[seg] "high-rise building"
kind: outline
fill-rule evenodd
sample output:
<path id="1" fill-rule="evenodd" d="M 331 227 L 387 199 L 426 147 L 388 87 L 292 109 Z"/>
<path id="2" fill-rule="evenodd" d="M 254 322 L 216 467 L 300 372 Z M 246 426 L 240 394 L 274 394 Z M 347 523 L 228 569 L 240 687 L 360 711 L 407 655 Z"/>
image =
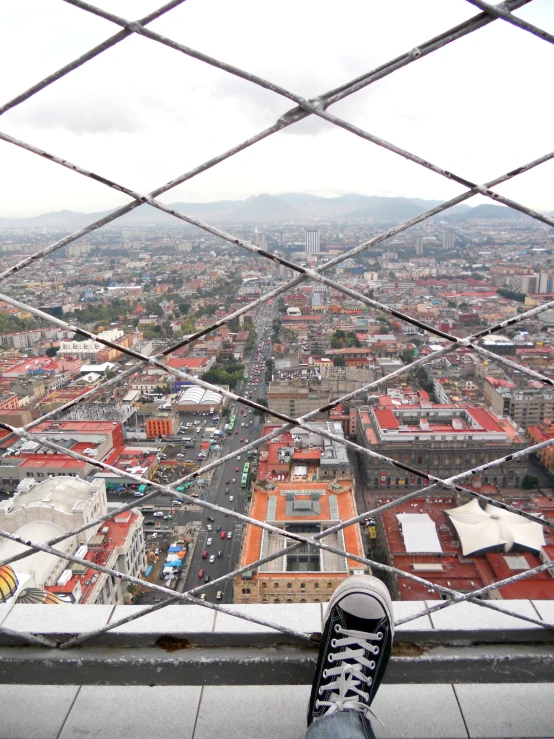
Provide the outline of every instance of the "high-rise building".
<path id="1" fill-rule="evenodd" d="M 190 240 L 184 240 L 176 245 L 176 250 L 179 252 L 183 252 L 188 253 L 192 252 L 192 241 Z"/>
<path id="2" fill-rule="evenodd" d="M 419 236 L 416 240 L 415 248 L 417 257 L 418 256 L 422 256 L 423 254 L 423 238 Z"/>
<path id="3" fill-rule="evenodd" d="M 306 229 L 305 236 L 305 248 L 306 254 L 320 254 L 320 235 L 318 229 Z"/>
<path id="4" fill-rule="evenodd" d="M 449 250 L 454 248 L 455 244 L 455 236 L 453 232 L 448 232 L 441 235 L 443 236 L 441 238 L 443 248 Z"/>

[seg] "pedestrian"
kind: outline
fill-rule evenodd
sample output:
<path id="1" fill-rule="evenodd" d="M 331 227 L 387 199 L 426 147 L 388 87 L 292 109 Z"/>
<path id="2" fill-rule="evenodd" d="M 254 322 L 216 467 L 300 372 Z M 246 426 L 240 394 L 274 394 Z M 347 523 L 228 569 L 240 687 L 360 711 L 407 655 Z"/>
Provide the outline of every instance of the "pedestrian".
<path id="1" fill-rule="evenodd" d="M 376 739 L 369 718 L 377 718 L 371 709 L 371 705 L 382 681 L 391 653 L 394 630 L 391 598 L 386 586 L 374 576 L 355 575 L 342 582 L 333 593 L 327 611 L 308 709 L 306 739 Z"/>

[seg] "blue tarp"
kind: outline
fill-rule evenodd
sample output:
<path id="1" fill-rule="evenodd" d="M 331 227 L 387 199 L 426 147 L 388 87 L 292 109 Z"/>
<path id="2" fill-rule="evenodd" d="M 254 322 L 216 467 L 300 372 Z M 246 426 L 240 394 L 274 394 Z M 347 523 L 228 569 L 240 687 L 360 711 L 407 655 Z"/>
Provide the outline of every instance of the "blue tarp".
<path id="1" fill-rule="evenodd" d="M 173 547 L 169 547 L 168 552 L 176 552 L 181 551 L 182 547 L 183 546 L 171 546 Z"/>

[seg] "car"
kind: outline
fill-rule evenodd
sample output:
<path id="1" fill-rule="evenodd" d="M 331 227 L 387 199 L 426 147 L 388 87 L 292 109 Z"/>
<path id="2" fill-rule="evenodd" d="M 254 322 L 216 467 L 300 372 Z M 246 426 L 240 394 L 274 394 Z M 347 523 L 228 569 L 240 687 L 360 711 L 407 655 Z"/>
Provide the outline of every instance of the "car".
<path id="1" fill-rule="evenodd" d="M 205 579 L 204 577 L 204 582 L 206 583 L 210 581 L 211 578 L 210 575 L 206 575 Z"/>
<path id="2" fill-rule="evenodd" d="M 220 537 L 221 539 L 225 539 L 226 537 L 226 532 L 224 531 L 222 531 Z"/>
<path id="3" fill-rule="evenodd" d="M 184 458 L 185 456 L 185 454 L 181 453 L 179 453 L 175 456 L 178 458 Z"/>
<path id="4" fill-rule="evenodd" d="M 232 480 L 233 485 L 234 483 L 235 485 L 236 480 L 234 477 Z"/>
<path id="5" fill-rule="evenodd" d="M 228 485 L 230 484 L 230 479 L 227 479 L 225 484 Z"/>
<path id="6" fill-rule="evenodd" d="M 235 435 L 238 435 L 238 430 L 236 430 L 235 433 Z"/>
<path id="7" fill-rule="evenodd" d="M 228 531 L 227 534 L 227 538 L 230 539 L 232 538 L 232 531 Z"/>
<path id="8" fill-rule="evenodd" d="M 144 495 L 144 493 L 140 492 L 137 491 L 132 494 L 134 498 L 135 497 L 143 497 Z"/>
<path id="9" fill-rule="evenodd" d="M 229 498 L 229 501 L 232 502 L 234 500 L 234 496 L 231 495 Z"/>
<path id="10" fill-rule="evenodd" d="M 208 516 L 207 519 L 208 521 L 213 522 L 214 522 L 214 518 L 210 516 Z"/>
<path id="11" fill-rule="evenodd" d="M 237 461 L 240 461 L 241 457 L 240 455 L 236 457 Z M 237 469 L 238 471 L 238 468 Z"/>
<path id="12" fill-rule="evenodd" d="M 200 595 L 200 599 L 203 601 L 205 601 L 206 597 L 206 593 L 203 593 Z"/>
<path id="13" fill-rule="evenodd" d="M 245 425 L 243 421 L 241 424 L 241 427 L 244 427 Z"/>
<path id="14" fill-rule="evenodd" d="M 209 559 L 210 564 L 215 562 L 215 556 L 213 555 L 211 555 Z"/>
<path id="15" fill-rule="evenodd" d="M 208 550 L 203 550 L 201 554 L 202 559 L 207 559 L 208 555 Z"/>
<path id="16" fill-rule="evenodd" d="M 157 511 L 153 513 L 153 517 L 163 517 L 164 515 L 165 514 L 161 511 Z"/>
<path id="17" fill-rule="evenodd" d="M 246 444 L 250 442 L 249 441 L 248 439 L 245 439 L 245 442 Z"/>
<path id="18" fill-rule="evenodd" d="M 204 569 L 200 569 L 198 573 L 198 578 L 200 578 L 204 577 Z"/>
<path id="19" fill-rule="evenodd" d="M 183 503 L 183 501 L 176 499 L 178 500 L 173 500 L 172 503 L 173 506 L 181 506 Z"/>
<path id="20" fill-rule="evenodd" d="M 210 532 L 211 530 L 212 532 L 212 527 L 209 523 L 206 528 L 208 529 L 206 530 Z"/>
<path id="21" fill-rule="evenodd" d="M 217 527 L 216 531 L 219 532 L 220 532 L 222 528 L 221 526 L 217 526 Z"/>
<path id="22" fill-rule="evenodd" d="M 235 469 L 236 472 L 239 472 L 239 468 L 238 465 Z M 234 483 L 234 480 L 233 481 Z"/>
<path id="23" fill-rule="evenodd" d="M 209 546 L 212 544 L 212 539 L 211 537 L 207 539 L 206 545 Z"/>
<path id="24" fill-rule="evenodd" d="M 221 600 L 222 598 L 222 591 L 217 591 L 216 598 L 217 600 Z"/>
<path id="25" fill-rule="evenodd" d="M 229 488 L 225 488 L 225 494 L 229 494 L 230 490 Z"/>
<path id="26" fill-rule="evenodd" d="M 220 549 L 217 553 L 217 557 L 220 558 L 222 557 L 222 552 Z"/>
<path id="27" fill-rule="evenodd" d="M 152 536 L 153 540 L 155 538 L 157 538 L 157 533 L 153 533 Z"/>
<path id="28" fill-rule="evenodd" d="M 241 443 L 244 442 L 244 438 L 241 437 L 240 440 Z M 243 426 L 245 425 L 243 424 L 242 424 Z"/>
<path id="29" fill-rule="evenodd" d="M 171 520 L 173 519 L 172 515 L 169 514 L 164 516 L 164 520 Z"/>

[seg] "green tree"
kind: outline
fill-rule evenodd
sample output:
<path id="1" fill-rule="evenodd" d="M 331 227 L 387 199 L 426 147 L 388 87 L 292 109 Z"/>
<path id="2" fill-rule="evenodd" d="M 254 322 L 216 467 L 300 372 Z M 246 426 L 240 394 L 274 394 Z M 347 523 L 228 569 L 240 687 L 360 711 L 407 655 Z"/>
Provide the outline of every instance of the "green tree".
<path id="1" fill-rule="evenodd" d="M 45 351 L 45 355 L 49 357 L 55 357 L 59 350 L 59 347 L 49 346 Z"/>
<path id="2" fill-rule="evenodd" d="M 536 488 L 539 484 L 539 480 L 537 477 L 530 475 L 526 475 L 523 480 L 522 485 L 524 489 L 531 489 Z"/>
<path id="3" fill-rule="evenodd" d="M 333 360 L 333 365 L 336 367 L 345 367 L 345 360 L 343 356 L 335 356 Z"/>
<path id="4" fill-rule="evenodd" d="M 265 418 L 266 412 L 262 411 L 258 409 L 254 409 L 253 414 L 254 415 L 260 416 L 262 419 Z M 261 397 L 256 399 L 256 403 L 263 406 L 268 407 L 266 399 Z"/>
<path id="5" fill-rule="evenodd" d="M 191 307 L 191 304 L 186 302 L 180 302 L 178 305 L 179 310 L 182 315 L 184 315 L 188 313 Z"/>
<path id="6" fill-rule="evenodd" d="M 519 302 L 523 303 L 525 300 L 525 294 L 521 293 L 505 288 L 499 288 L 496 292 L 503 297 Z"/>

